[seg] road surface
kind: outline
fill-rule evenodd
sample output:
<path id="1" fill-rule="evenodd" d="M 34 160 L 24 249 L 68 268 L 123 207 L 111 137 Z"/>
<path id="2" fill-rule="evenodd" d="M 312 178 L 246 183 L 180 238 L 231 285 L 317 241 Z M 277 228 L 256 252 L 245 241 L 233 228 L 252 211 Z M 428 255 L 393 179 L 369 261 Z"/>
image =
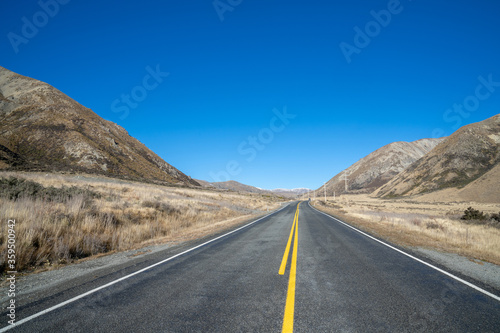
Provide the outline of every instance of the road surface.
<path id="1" fill-rule="evenodd" d="M 131 268 L 111 273 L 106 281 L 109 286 L 95 291 L 96 285 L 79 286 L 15 309 L 18 323 L 10 332 L 279 332 L 284 331 L 305 332 L 500 332 L 500 303 L 497 291 L 492 291 L 493 295 L 486 294 L 373 239 L 315 210 L 306 202 L 290 204 L 282 210 L 241 229 L 160 263 L 130 276 L 135 271 Z M 7 317 L 4 311 L 1 327 L 7 327 Z"/>

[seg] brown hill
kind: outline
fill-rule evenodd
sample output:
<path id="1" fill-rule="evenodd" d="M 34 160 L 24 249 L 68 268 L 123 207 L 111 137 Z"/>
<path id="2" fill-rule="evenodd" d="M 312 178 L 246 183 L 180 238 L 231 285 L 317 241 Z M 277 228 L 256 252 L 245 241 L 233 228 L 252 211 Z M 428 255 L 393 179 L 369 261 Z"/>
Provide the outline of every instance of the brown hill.
<path id="1" fill-rule="evenodd" d="M 462 127 L 441 143 L 433 150 L 378 190 L 374 194 L 381 197 L 388 197 L 419 194 L 447 188 L 463 188 L 464 196 L 467 191 L 477 192 L 477 184 L 481 184 L 481 193 L 491 193 L 494 197 L 498 192 L 498 186 L 495 190 L 494 182 L 490 180 L 492 174 L 498 174 L 497 166 L 500 162 L 500 114 L 489 119 Z M 497 196 L 496 200 L 500 200 Z"/>
<path id="2" fill-rule="evenodd" d="M 0 67 L 0 169 L 15 170 L 80 172 L 102 174 L 107 176 L 137 180 L 192 185 L 198 186 L 199 184 L 163 160 L 135 138 L 131 137 L 123 128 L 112 122 L 104 120 L 91 110 L 81 105 L 50 85 L 34 79 L 22 76 Z"/>
<path id="3" fill-rule="evenodd" d="M 371 193 L 379 187 L 385 184 L 409 166 L 434 148 L 434 147 L 444 139 L 423 139 L 413 142 L 395 142 L 382 147 L 361 159 L 342 172 L 338 174 L 327 182 L 326 187 L 327 195 L 340 194 L 345 193 L 345 178 L 344 173 L 347 173 L 347 192 L 352 193 Z M 324 186 L 316 191 L 316 196 L 324 196 Z"/>
<path id="4" fill-rule="evenodd" d="M 235 191 L 236 192 L 241 192 L 256 193 L 265 194 L 263 193 L 269 194 L 269 191 L 265 190 L 252 186 L 243 184 L 236 181 L 230 180 L 231 181 L 217 182 L 208 183 L 210 184 L 214 187 L 219 189 Z"/>
<path id="5" fill-rule="evenodd" d="M 415 196 L 414 199 L 423 202 L 463 202 L 496 203 L 500 203 L 500 164 L 497 164 L 495 167 L 479 178 L 473 181 L 461 189 L 453 188 L 448 188 Z"/>
<path id="6" fill-rule="evenodd" d="M 214 186 L 210 182 L 203 180 L 197 179 L 193 179 L 197 182 L 203 187 L 206 188 L 214 188 Z"/>
<path id="7" fill-rule="evenodd" d="M 204 180 L 200 180 L 196 179 L 196 181 L 206 188 L 214 188 L 222 190 L 228 190 L 238 192 L 256 193 L 260 194 L 273 195 L 281 197 L 290 198 L 297 198 L 301 195 L 311 190 L 303 188 L 291 189 L 279 189 L 269 190 L 263 189 L 249 185 L 243 184 L 239 182 L 233 180 L 222 182 L 209 182 Z"/>

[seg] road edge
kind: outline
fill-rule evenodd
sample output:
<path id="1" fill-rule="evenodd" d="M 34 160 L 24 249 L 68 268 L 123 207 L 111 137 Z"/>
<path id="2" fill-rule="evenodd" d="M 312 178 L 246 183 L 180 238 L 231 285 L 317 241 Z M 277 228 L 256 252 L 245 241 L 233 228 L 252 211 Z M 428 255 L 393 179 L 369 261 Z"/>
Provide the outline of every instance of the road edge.
<path id="1" fill-rule="evenodd" d="M 412 259 L 437 271 L 455 280 L 472 288 L 481 293 L 492 298 L 500 303 L 500 296 L 494 294 L 468 281 L 449 272 L 442 268 L 437 267 L 435 264 L 428 263 L 428 262 L 420 258 L 401 249 L 392 244 L 390 244 L 386 241 L 382 240 L 343 221 L 333 216 L 318 209 L 313 206 L 308 202 L 309 207 L 318 212 L 328 217 L 337 222 L 342 224 L 363 235 L 393 250 Z"/>
<path id="2" fill-rule="evenodd" d="M 194 246 L 189 246 L 185 251 L 182 246 L 177 247 L 178 253 L 174 253 L 168 257 L 114 280 L 89 290 L 62 302 L 56 304 L 44 310 L 36 312 L 33 314 L 27 317 L 17 321 L 14 325 L 5 326 L 0 328 L 0 333 L 8 331 L 36 318 L 43 315 L 65 306 L 80 299 L 135 276 L 156 267 L 201 248 L 209 244 L 233 234 L 239 231 L 247 228 L 283 210 L 295 202 L 289 202 L 284 204 L 279 208 L 261 217 L 251 219 L 242 225 L 230 229 L 223 232 L 212 235 L 196 240 L 186 242 Z M 36 303 L 44 298 L 42 296 L 40 299 L 32 301 Z M 129 266 L 135 265 L 132 261 Z M 200 244 L 196 244 L 196 241 L 201 242 Z M 60 283 L 65 283 L 64 281 Z"/>

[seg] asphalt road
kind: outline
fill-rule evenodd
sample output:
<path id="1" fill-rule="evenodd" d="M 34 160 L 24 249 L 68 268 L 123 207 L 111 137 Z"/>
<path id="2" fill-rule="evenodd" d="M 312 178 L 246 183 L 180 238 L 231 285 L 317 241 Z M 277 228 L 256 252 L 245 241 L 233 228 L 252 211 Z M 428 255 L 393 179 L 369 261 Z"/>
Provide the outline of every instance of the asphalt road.
<path id="1" fill-rule="evenodd" d="M 73 301 L 74 292 L 46 298 L 15 309 L 19 320 L 38 313 L 65 300 L 72 300 L 67 304 L 14 327 L 11 332 L 280 332 L 287 320 L 295 332 L 500 332 L 500 305 L 499 301 L 370 238 L 316 211 L 303 201 L 300 205 L 297 219 L 297 203 L 290 205 L 282 210 L 251 225 L 114 284 Z M 288 243 L 289 248 L 284 275 L 278 274 Z M 1 327 L 7 326 L 7 316 L 3 313 Z M 291 230 L 296 220 L 299 228 Z"/>

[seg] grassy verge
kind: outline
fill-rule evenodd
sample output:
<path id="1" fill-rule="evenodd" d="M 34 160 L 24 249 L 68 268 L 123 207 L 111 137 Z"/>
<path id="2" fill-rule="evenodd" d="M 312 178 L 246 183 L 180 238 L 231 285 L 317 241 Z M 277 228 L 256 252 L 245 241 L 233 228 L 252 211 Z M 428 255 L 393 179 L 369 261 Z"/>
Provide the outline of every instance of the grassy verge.
<path id="1" fill-rule="evenodd" d="M 0 272 L 6 272 L 6 263 L 7 219 L 16 219 L 16 269 L 20 272 L 48 268 L 73 262 L 80 259 L 110 252 L 126 250 L 153 243 L 177 241 L 198 238 L 224 229 L 279 207 L 281 202 L 280 198 L 258 195 L 242 194 L 190 188 L 168 187 L 156 185 L 119 181 L 111 179 L 90 177 L 86 178 L 60 175 L 47 175 L 31 173 L 2 173 L 0 177 L 2 188 L 0 194 Z"/>
<path id="2" fill-rule="evenodd" d="M 315 208 L 335 216 L 363 230 L 397 244 L 404 246 L 413 246 L 434 249 L 446 252 L 455 253 L 471 258 L 483 260 L 500 265 L 500 229 L 494 225 L 481 223 L 473 223 L 461 220 L 461 214 L 470 203 L 426 203 L 397 200 L 382 200 L 370 198 L 363 196 L 352 196 L 337 201 L 314 201 Z M 499 205 L 486 207 L 493 211 L 497 210 Z"/>

